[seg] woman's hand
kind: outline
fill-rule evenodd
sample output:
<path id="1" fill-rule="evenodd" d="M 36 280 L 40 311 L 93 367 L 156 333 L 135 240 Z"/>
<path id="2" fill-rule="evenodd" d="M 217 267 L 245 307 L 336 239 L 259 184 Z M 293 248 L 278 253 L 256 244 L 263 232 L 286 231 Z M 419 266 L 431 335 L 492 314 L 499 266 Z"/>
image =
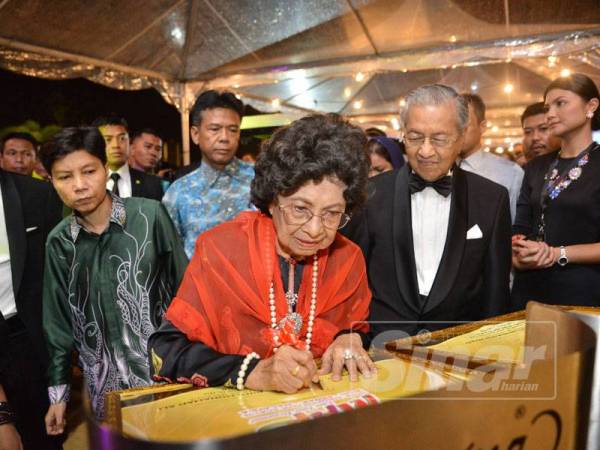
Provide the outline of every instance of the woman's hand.
<path id="1" fill-rule="evenodd" d="M 324 353 L 322 359 L 322 367 L 318 374 L 323 375 L 332 372 L 332 380 L 339 381 L 345 365 L 349 373 L 351 382 L 357 381 L 359 372 L 368 378 L 377 371 L 375 365 L 367 353 L 363 348 L 360 335 L 355 333 L 347 333 L 337 337 Z"/>
<path id="2" fill-rule="evenodd" d="M 9 423 L 9 424 L 0 425 L 0 450 L 23 450 L 21 439 L 18 432 L 13 424 Z"/>
<path id="3" fill-rule="evenodd" d="M 245 386 L 250 389 L 262 391 L 277 391 L 292 394 L 305 387 L 309 387 L 312 382 L 318 382 L 317 368 L 311 353 L 307 351 L 302 351 L 290 346 L 284 345 L 278 349 L 272 357 L 260 361 L 248 376 L 246 380 Z"/>
<path id="4" fill-rule="evenodd" d="M 515 235 L 512 241 L 512 258 L 514 267 L 520 270 L 533 270 L 546 268 L 552 266 L 556 261 L 558 257 L 558 249 L 550 246 L 544 242 L 525 240 L 521 235 Z"/>
<path id="5" fill-rule="evenodd" d="M 67 404 L 66 402 L 60 402 L 55 404 L 51 404 L 45 417 L 45 421 L 47 434 L 52 435 L 56 435 L 61 434 L 64 432 L 66 425 L 66 420 L 65 416 Z"/>

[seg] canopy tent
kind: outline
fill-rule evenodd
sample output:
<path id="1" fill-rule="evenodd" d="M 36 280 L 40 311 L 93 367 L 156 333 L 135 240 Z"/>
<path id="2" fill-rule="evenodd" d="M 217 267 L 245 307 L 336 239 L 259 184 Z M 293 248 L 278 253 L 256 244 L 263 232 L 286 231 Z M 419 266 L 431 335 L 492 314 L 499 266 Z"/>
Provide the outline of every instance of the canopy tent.
<path id="1" fill-rule="evenodd" d="M 106 2 L 0 0 L 0 67 L 28 75 L 56 79 L 82 77 L 119 89 L 155 88 L 181 112 L 185 162 L 189 160 L 188 111 L 197 93 L 206 88 L 233 89 L 244 101 L 263 111 L 302 114 L 313 111 L 342 113 L 364 125 L 376 125 L 391 131 L 399 128 L 398 111 L 405 93 L 423 83 L 440 82 L 481 95 L 488 107 L 491 126 L 485 142 L 492 146 L 505 144 L 520 134 L 519 115 L 526 104 L 541 100 L 544 86 L 567 69 L 587 73 L 600 85 L 600 3 L 596 0 L 194 0 L 113 0 Z"/>

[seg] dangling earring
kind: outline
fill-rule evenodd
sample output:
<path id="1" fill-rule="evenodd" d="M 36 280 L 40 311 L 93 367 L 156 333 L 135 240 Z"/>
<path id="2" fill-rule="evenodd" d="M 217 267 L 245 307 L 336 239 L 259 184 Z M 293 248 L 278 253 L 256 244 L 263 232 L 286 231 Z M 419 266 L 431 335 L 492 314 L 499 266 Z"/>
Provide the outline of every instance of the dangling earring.
<path id="1" fill-rule="evenodd" d="M 586 114 L 586 116 L 588 119 L 592 119 L 594 115 L 594 112 L 590 111 L 589 110 Z"/>

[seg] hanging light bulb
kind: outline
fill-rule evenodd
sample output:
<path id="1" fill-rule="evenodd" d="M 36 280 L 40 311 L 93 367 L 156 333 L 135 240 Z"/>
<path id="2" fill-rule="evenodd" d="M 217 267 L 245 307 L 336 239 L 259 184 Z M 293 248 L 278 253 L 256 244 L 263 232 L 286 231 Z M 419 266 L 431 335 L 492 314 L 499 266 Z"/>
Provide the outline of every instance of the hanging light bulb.
<path id="1" fill-rule="evenodd" d="M 177 26 L 171 30 L 171 37 L 175 40 L 181 43 L 182 43 L 184 38 L 184 34 L 181 28 Z"/>
<path id="2" fill-rule="evenodd" d="M 499 131 L 499 127 L 496 125 L 494 125 L 491 129 L 491 130 L 493 133 L 497 133 Z"/>
<path id="3" fill-rule="evenodd" d="M 358 72 L 355 76 L 355 81 L 358 82 L 362 82 L 365 78 L 365 74 L 361 72 Z"/>
<path id="4" fill-rule="evenodd" d="M 479 88 L 479 83 L 477 81 L 473 81 L 470 85 L 470 90 L 473 92 L 477 92 Z"/>
<path id="5" fill-rule="evenodd" d="M 356 100 L 358 101 L 354 101 L 353 106 L 354 109 L 358 109 L 357 110 L 362 108 L 363 102 L 360 100 Z"/>
<path id="6" fill-rule="evenodd" d="M 346 87 L 344 90 L 344 95 L 347 99 L 348 98 L 351 96 L 352 92 L 351 88 L 350 87 Z"/>
<path id="7" fill-rule="evenodd" d="M 399 105 L 402 109 L 403 108 L 406 106 L 406 100 L 403 98 L 402 97 L 399 101 Z"/>
<path id="8" fill-rule="evenodd" d="M 281 106 L 281 102 L 280 99 L 276 98 L 271 101 L 272 108 L 279 108 Z"/>
<path id="9" fill-rule="evenodd" d="M 569 77 L 571 74 L 571 70 L 567 68 L 565 68 L 561 70 L 560 75 L 562 77 Z"/>
<path id="10" fill-rule="evenodd" d="M 394 130 L 400 130 L 400 124 L 397 118 L 393 117 L 390 122 Z"/>
<path id="11" fill-rule="evenodd" d="M 548 62 L 548 66 L 550 67 L 554 67 L 558 61 L 558 59 L 555 55 L 551 55 L 547 57 Z"/>
<path id="12" fill-rule="evenodd" d="M 504 93 L 509 94 L 513 92 L 514 88 L 513 84 L 511 83 L 506 83 L 503 88 Z"/>

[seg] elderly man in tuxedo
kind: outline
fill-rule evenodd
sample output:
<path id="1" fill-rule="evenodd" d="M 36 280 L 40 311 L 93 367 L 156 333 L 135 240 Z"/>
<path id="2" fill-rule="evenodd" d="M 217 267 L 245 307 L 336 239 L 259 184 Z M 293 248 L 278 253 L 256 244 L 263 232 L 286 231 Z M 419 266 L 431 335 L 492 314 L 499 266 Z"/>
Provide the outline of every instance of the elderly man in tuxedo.
<path id="1" fill-rule="evenodd" d="M 422 331 L 439 329 L 454 321 L 471 321 L 505 313 L 509 304 L 509 276 L 511 260 L 511 225 L 508 194 L 505 188 L 480 176 L 462 170 L 453 165 L 463 144 L 463 137 L 468 121 L 468 105 L 452 88 L 442 85 L 426 85 L 411 91 L 406 97 L 406 106 L 402 113 L 408 164 L 399 170 L 387 172 L 372 179 L 372 195 L 365 209 L 352 220 L 345 233 L 362 248 L 367 264 L 369 282 L 373 296 L 370 311 L 372 336 L 383 342 L 405 333 L 411 335 Z"/>

